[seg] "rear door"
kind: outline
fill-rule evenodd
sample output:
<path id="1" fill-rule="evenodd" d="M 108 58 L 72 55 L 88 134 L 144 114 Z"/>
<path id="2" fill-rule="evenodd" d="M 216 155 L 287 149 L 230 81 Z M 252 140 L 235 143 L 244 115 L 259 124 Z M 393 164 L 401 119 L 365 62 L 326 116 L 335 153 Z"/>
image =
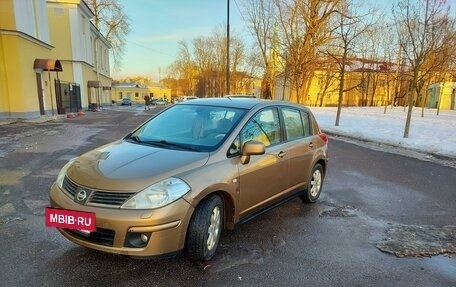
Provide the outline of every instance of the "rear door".
<path id="1" fill-rule="evenodd" d="M 284 133 L 286 145 L 287 146 L 289 163 L 289 172 L 288 174 L 291 187 L 298 188 L 306 186 L 309 175 L 312 169 L 314 151 L 316 146 L 313 142 L 313 136 L 311 130 L 311 121 L 309 115 L 306 111 L 296 108 L 283 107 L 281 110 L 284 124 Z"/>

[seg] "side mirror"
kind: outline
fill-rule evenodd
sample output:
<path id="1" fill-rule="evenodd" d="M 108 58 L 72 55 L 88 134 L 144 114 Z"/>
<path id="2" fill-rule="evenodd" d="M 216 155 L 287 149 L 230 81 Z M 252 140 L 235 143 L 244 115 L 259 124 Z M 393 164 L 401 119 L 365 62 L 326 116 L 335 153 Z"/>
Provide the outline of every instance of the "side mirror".
<path id="1" fill-rule="evenodd" d="M 247 142 L 243 145 L 241 152 L 241 163 L 244 164 L 248 164 L 250 160 L 250 156 L 253 155 L 260 155 L 265 153 L 265 145 L 261 142 L 252 140 Z"/>

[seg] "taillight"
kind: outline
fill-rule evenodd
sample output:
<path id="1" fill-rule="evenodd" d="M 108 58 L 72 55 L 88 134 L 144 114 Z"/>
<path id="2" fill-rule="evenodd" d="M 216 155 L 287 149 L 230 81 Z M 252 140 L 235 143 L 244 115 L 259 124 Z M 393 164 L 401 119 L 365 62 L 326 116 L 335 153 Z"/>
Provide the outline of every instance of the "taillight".
<path id="1" fill-rule="evenodd" d="M 328 142 L 328 136 L 324 133 L 320 133 L 319 136 L 325 143 L 326 145 Z"/>

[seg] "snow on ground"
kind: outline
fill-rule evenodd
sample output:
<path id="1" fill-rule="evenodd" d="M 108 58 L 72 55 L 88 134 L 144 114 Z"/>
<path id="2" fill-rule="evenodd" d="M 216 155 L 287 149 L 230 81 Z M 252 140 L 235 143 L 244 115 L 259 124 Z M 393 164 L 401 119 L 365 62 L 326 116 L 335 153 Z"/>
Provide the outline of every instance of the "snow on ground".
<path id="1" fill-rule="evenodd" d="M 421 108 L 413 108 L 412 117 L 408 138 L 403 138 L 407 114 L 407 110 L 402 107 L 388 107 L 384 115 L 384 107 L 342 107 L 339 126 L 335 126 L 336 117 L 337 111 L 337 107 L 310 107 L 322 129 L 327 133 L 385 144 L 393 146 L 397 146 L 421 152 L 449 157 L 456 158 L 456 110 L 441 110 L 437 116 L 437 109 L 424 109 L 424 117 L 421 117 Z"/>

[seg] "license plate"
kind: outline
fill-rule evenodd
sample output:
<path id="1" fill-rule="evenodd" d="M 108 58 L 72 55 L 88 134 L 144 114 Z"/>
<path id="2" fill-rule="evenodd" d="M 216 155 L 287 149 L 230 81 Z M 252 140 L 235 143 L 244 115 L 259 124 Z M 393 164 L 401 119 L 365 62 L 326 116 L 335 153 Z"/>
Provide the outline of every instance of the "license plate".
<path id="1" fill-rule="evenodd" d="M 81 230 L 86 233 L 96 230 L 96 218 L 95 213 L 91 212 L 85 212 L 70 210 L 48 207 L 46 207 L 45 213 L 46 227 L 64 228 Z"/>

